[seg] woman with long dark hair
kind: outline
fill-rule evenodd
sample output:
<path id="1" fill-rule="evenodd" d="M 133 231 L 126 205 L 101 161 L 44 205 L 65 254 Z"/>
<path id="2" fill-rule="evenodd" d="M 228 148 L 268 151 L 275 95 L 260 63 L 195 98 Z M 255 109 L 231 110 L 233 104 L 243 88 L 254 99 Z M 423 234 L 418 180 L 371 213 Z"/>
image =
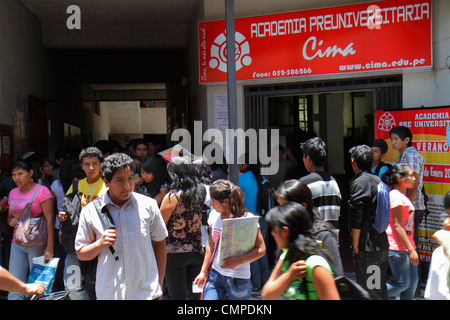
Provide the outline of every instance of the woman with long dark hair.
<path id="1" fill-rule="evenodd" d="M 314 237 L 322 243 L 322 247 L 328 251 L 333 259 L 329 261 L 331 265 L 333 272 L 336 276 L 343 276 L 344 274 L 342 262 L 339 249 L 337 235 L 332 231 L 333 227 L 324 220 L 319 210 L 314 205 L 311 191 L 307 185 L 300 180 L 292 179 L 293 180 L 288 180 L 282 183 L 275 192 L 278 204 L 282 205 L 290 201 L 298 203 L 304 206 L 309 213 L 312 224 L 312 228 L 311 232 Z"/>
<path id="2" fill-rule="evenodd" d="M 46 260 L 51 259 L 54 255 L 54 200 L 50 190 L 46 187 L 38 184 L 37 181 L 33 180 L 34 172 L 31 164 L 25 160 L 19 160 L 12 164 L 12 177 L 17 187 L 10 192 L 8 200 L 9 208 L 7 222 L 10 226 L 15 228 L 12 243 L 9 270 L 12 275 L 24 282 L 27 281 L 28 274 L 31 268 L 33 258 L 44 255 Z M 18 228 L 25 217 L 21 215 L 28 215 L 28 230 L 33 226 L 43 226 L 37 230 L 35 239 L 40 239 L 40 241 L 32 241 L 25 233 L 19 234 Z M 23 293 L 15 292 L 10 292 L 8 296 L 8 300 L 17 300 L 24 299 Z"/>
<path id="3" fill-rule="evenodd" d="M 264 256 L 265 252 L 265 245 L 260 231 L 258 227 L 254 249 L 243 255 L 238 257 L 231 257 L 224 259 L 223 264 L 219 263 L 220 250 L 222 230 L 222 220 L 231 218 L 250 217 L 255 216 L 244 206 L 244 195 L 241 189 L 229 181 L 225 180 L 216 180 L 210 187 L 211 204 L 214 209 L 210 214 L 208 221 L 210 228 L 209 240 L 201 270 L 194 283 L 199 285 L 204 284 L 204 300 L 224 300 L 227 294 L 230 300 L 246 300 L 250 299 L 252 289 L 250 277 L 250 263 Z M 212 261 L 212 268 L 208 277 L 208 269 Z"/>
<path id="4" fill-rule="evenodd" d="M 405 190 L 413 186 L 415 180 L 413 172 L 407 164 L 400 163 L 393 166 L 390 178 L 391 178 L 390 205 L 391 209 L 390 222 L 386 231 L 389 243 L 389 264 L 391 272 L 391 276 L 387 284 L 388 296 L 393 297 L 400 296 L 400 300 L 413 300 L 418 280 L 417 266 L 419 262 L 414 239 L 414 207 L 412 203 L 405 194 Z"/>
<path id="5" fill-rule="evenodd" d="M 267 300 L 277 299 L 281 296 L 288 300 L 339 300 L 340 298 L 338 291 L 335 284 L 331 268 L 328 262 L 329 256 L 326 250 L 322 249 L 312 236 L 311 231 L 312 225 L 309 212 L 301 205 L 294 202 L 289 202 L 285 204 L 275 207 L 269 211 L 265 218 L 271 228 L 273 235 L 278 247 L 284 250 L 262 292 L 262 297 Z"/>
<path id="6" fill-rule="evenodd" d="M 203 261 L 203 249 L 201 238 L 202 210 L 206 193 L 205 187 L 197 182 L 196 173 L 190 158 L 177 156 L 172 159 L 168 164 L 167 168 L 169 176 L 171 180 L 170 190 L 165 196 L 162 202 L 160 210 L 167 227 L 168 232 L 168 236 L 166 240 L 167 262 L 165 278 L 170 298 L 175 300 L 198 299 L 199 295 L 192 293 L 192 283 L 196 276 L 199 272 Z"/>
<path id="7" fill-rule="evenodd" d="M 147 157 L 140 165 L 140 173 L 143 181 L 135 186 L 136 192 L 143 194 L 155 199 L 157 202 L 158 206 L 160 206 L 165 195 L 168 193 L 169 189 L 167 171 L 162 162 L 159 158 L 151 157 Z"/>

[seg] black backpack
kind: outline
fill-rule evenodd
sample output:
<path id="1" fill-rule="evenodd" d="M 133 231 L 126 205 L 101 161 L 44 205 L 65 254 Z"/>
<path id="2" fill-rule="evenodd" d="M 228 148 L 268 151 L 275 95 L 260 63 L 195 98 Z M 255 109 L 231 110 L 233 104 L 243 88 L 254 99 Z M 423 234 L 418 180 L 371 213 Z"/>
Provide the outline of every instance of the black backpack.
<path id="1" fill-rule="evenodd" d="M 259 185 L 258 186 L 258 191 L 257 212 L 259 213 L 264 217 L 267 213 L 268 211 L 274 207 L 275 203 L 275 198 L 274 189 L 272 185 L 270 184 L 269 180 L 263 177 L 263 179 Z"/>
<path id="2" fill-rule="evenodd" d="M 78 229 L 79 217 L 81 210 L 81 193 L 78 192 L 78 181 L 72 181 L 72 193 L 64 197 L 62 205 L 64 211 L 68 217 L 68 219 L 60 224 L 59 239 L 64 248 L 67 253 L 74 253 L 75 249 L 74 247 L 76 234 Z"/>

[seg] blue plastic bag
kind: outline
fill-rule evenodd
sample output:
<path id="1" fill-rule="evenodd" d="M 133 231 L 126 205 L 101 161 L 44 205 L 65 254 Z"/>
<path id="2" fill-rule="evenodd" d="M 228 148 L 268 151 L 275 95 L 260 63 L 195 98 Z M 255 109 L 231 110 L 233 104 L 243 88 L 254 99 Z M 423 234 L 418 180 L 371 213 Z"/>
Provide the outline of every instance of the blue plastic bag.
<path id="1" fill-rule="evenodd" d="M 32 266 L 27 282 L 30 283 L 43 284 L 46 288 L 44 294 L 48 294 L 51 292 L 54 281 L 57 265 L 58 267 L 59 258 L 53 258 L 46 262 L 44 256 L 34 257 L 33 260 Z"/>

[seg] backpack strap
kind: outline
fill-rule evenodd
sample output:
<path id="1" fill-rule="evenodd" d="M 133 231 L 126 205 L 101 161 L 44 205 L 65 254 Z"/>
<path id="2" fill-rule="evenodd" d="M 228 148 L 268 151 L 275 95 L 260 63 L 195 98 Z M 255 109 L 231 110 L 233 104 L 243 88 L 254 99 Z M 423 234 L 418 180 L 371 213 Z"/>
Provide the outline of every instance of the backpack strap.
<path id="1" fill-rule="evenodd" d="M 72 193 L 76 193 L 78 192 L 78 188 L 79 182 L 78 180 L 73 180 L 72 183 Z"/>
<path id="2" fill-rule="evenodd" d="M 94 199 L 93 201 L 94 205 L 96 208 L 97 213 L 102 223 L 105 227 L 106 228 L 111 228 L 114 226 L 114 222 L 111 215 L 110 214 L 105 204 L 102 208 L 101 205 L 101 200 L 99 199 Z M 116 261 L 120 259 L 119 258 L 113 247 L 114 246 L 109 246 L 109 250 L 110 250 L 113 256 Z"/>

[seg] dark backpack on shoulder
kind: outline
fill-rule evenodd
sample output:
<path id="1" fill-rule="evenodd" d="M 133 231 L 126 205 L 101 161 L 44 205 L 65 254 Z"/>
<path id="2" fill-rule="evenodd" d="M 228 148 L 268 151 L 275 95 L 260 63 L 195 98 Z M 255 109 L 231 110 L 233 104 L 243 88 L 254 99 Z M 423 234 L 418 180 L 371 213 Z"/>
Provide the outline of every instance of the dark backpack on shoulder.
<path id="1" fill-rule="evenodd" d="M 393 167 L 392 164 L 388 163 L 380 162 L 380 163 L 375 169 L 375 170 L 374 174 L 378 176 L 380 171 L 383 166 L 385 166 L 389 169 L 380 177 L 382 181 L 388 185 L 390 184 L 390 177 L 392 170 Z"/>
<path id="2" fill-rule="evenodd" d="M 64 248 L 67 253 L 75 253 L 74 243 L 75 245 L 75 239 L 78 227 L 80 213 L 81 211 L 81 194 L 78 190 L 78 181 L 73 181 L 72 186 L 72 193 L 64 197 L 62 205 L 64 211 L 68 217 L 68 219 L 60 224 L 60 228 L 59 235 L 60 241 Z"/>
<path id="3" fill-rule="evenodd" d="M 274 189 L 272 185 L 270 183 L 268 179 L 264 178 L 263 178 L 262 182 L 258 185 L 258 195 L 257 212 L 261 214 L 261 216 L 265 216 L 269 210 L 273 208 L 275 204 L 275 198 Z"/>

